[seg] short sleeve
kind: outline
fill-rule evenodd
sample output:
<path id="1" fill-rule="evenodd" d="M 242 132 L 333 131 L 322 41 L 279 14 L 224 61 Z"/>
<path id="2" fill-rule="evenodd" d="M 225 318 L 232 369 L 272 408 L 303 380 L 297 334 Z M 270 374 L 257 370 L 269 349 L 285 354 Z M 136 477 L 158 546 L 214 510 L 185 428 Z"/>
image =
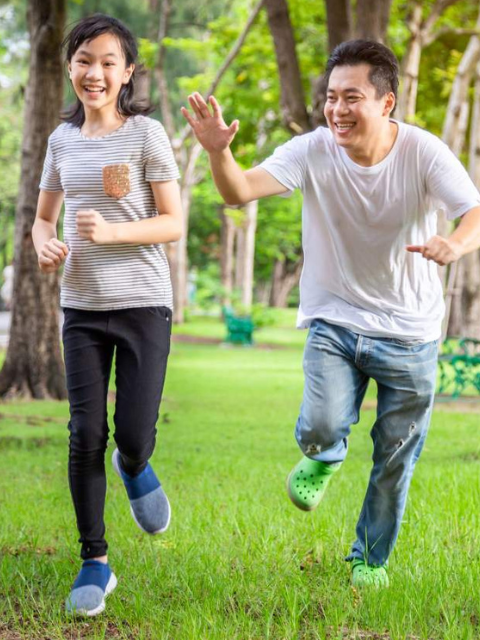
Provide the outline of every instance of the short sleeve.
<path id="1" fill-rule="evenodd" d="M 160 122 L 150 119 L 149 127 L 146 136 L 144 150 L 145 178 L 148 181 L 164 181 L 175 180 L 179 178 L 180 174 L 175 160 L 170 142 L 163 127 Z"/>
<path id="2" fill-rule="evenodd" d="M 288 195 L 297 188 L 302 190 L 305 180 L 307 151 L 308 147 L 308 141 L 311 134 L 307 134 L 300 136 L 296 136 L 286 143 L 277 148 L 272 155 L 262 162 L 259 166 L 270 173 L 274 178 L 288 189 L 290 193 L 281 195 Z"/>
<path id="3" fill-rule="evenodd" d="M 40 183 L 39 188 L 46 191 L 62 191 L 63 189 L 60 176 L 55 164 L 55 160 L 53 150 L 53 134 L 49 137 L 47 151 L 45 159 Z"/>
<path id="4" fill-rule="evenodd" d="M 435 199 L 445 205 L 447 217 L 451 220 L 463 215 L 471 209 L 480 205 L 480 194 L 462 164 L 445 143 L 430 134 L 421 154 L 421 165 L 424 169 L 427 192 Z"/>

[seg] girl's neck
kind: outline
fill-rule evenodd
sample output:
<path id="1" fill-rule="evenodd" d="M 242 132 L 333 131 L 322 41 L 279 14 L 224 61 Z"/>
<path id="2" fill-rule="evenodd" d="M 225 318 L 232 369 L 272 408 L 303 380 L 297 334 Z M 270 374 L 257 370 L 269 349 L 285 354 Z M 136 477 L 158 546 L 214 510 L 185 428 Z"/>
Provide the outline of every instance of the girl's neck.
<path id="1" fill-rule="evenodd" d="M 107 135 L 120 128 L 125 122 L 126 118 L 122 116 L 116 111 L 107 115 L 100 112 L 90 112 L 86 111 L 85 116 L 85 121 L 81 128 L 81 133 L 87 137 L 101 137 Z"/>

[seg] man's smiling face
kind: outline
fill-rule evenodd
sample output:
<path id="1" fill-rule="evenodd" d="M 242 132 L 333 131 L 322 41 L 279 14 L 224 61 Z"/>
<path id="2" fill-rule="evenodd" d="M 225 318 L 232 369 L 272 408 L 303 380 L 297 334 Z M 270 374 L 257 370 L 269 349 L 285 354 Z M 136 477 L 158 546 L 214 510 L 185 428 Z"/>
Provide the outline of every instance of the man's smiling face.
<path id="1" fill-rule="evenodd" d="M 375 87 L 371 82 L 369 78 L 371 67 L 365 63 L 353 66 L 335 66 L 330 75 L 327 92 L 327 99 L 324 112 L 328 125 L 334 136 L 336 142 L 354 155 L 361 154 L 364 149 L 368 148 L 375 139 L 382 135 L 381 131 L 389 131 L 385 125 L 389 120 L 389 116 L 395 104 L 394 94 L 390 92 L 379 98 Z"/>

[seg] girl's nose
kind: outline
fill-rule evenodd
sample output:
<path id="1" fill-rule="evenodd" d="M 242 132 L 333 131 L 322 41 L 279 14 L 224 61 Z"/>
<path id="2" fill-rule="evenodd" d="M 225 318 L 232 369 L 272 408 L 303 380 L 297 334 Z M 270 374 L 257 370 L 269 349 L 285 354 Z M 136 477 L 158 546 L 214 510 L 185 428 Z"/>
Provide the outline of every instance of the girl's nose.
<path id="1" fill-rule="evenodd" d="M 86 75 L 89 79 L 97 79 L 101 78 L 101 65 L 97 64 L 91 64 L 88 69 Z"/>

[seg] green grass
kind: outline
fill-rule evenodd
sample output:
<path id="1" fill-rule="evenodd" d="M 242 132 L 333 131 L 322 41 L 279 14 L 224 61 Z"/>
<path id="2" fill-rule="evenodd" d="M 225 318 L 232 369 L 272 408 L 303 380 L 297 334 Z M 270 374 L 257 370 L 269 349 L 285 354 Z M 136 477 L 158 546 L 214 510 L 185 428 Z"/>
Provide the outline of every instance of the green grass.
<path id="1" fill-rule="evenodd" d="M 107 528 L 111 562 L 120 584 L 107 602 L 107 612 L 96 621 L 66 621 L 61 607 L 79 566 L 74 518 L 67 485 L 67 404 L 49 402 L 0 404 L 0 639 L 59 640 L 77 638 L 155 640 L 261 640 L 406 639 L 464 640 L 480 638 L 480 583 L 478 576 L 480 548 L 480 451 L 477 416 L 436 412 L 425 451 L 414 477 L 404 524 L 390 563 L 391 588 L 382 592 L 357 592 L 350 587 L 348 566 L 343 560 L 351 544 L 368 477 L 371 452 L 370 432 L 374 411 L 363 411 L 361 422 L 353 428 L 348 459 L 330 487 L 320 510 L 310 514 L 300 513 L 289 503 L 284 490 L 285 477 L 300 456 L 292 434 L 302 393 L 301 348 L 268 350 L 173 344 L 154 460 L 174 508 L 171 527 L 165 535 L 153 538 L 143 535 L 131 520 L 124 489 L 108 463 Z"/>

